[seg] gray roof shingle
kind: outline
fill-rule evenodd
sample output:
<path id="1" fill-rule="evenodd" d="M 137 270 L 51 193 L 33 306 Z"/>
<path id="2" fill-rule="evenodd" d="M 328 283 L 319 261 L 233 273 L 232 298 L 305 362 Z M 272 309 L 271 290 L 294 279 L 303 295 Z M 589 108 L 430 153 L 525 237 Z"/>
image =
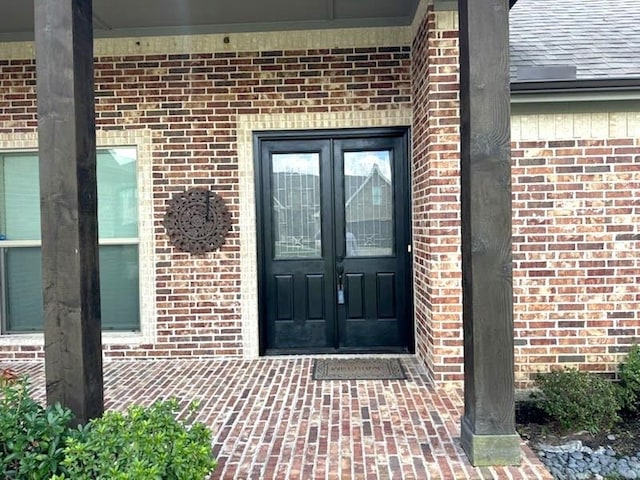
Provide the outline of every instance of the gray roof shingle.
<path id="1" fill-rule="evenodd" d="M 510 11 L 510 48 L 512 81 L 518 81 L 518 67 L 576 66 L 577 80 L 640 77 L 640 0 L 519 0 Z"/>

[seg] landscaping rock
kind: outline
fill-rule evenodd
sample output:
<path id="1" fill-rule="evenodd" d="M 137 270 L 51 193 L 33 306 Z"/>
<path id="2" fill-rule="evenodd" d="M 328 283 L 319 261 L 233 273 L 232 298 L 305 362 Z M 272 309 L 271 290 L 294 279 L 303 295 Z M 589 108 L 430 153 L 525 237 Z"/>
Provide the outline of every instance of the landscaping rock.
<path id="1" fill-rule="evenodd" d="M 623 479 L 635 480 L 640 479 L 640 462 L 637 456 L 616 456 L 616 452 L 610 447 L 601 447 L 594 450 L 584 445 L 578 439 L 562 445 L 553 445 L 541 444 L 537 446 L 537 452 L 540 459 L 547 467 L 556 480 L 577 480 L 600 479 L 610 476 L 617 476 Z"/>

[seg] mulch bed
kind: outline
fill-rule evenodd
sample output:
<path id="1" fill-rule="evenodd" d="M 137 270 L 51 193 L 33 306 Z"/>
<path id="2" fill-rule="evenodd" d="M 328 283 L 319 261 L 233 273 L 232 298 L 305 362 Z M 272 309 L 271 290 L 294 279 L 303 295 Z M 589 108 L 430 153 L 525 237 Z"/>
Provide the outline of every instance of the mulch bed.
<path id="1" fill-rule="evenodd" d="M 580 440 L 586 446 L 595 449 L 601 446 L 610 446 L 620 455 L 637 455 L 640 451 L 640 414 L 628 412 L 622 414 L 622 420 L 613 429 L 592 434 L 586 431 L 574 432 L 568 432 L 561 429 L 549 419 L 547 415 L 532 402 L 518 402 L 516 406 L 516 418 L 517 430 L 521 437 L 528 442 L 535 452 L 535 446 L 539 444 L 562 445 L 574 440 Z"/>

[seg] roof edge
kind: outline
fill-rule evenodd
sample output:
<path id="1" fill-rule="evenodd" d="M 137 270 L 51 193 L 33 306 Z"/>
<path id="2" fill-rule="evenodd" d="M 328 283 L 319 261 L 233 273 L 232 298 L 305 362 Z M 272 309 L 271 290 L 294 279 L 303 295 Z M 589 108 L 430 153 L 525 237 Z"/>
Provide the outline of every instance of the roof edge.
<path id="1" fill-rule="evenodd" d="M 537 93 L 591 93 L 631 91 L 635 91 L 640 90 L 640 76 L 633 78 L 618 78 L 596 79 L 572 80 L 541 81 L 511 82 L 511 94 Z"/>
<path id="2" fill-rule="evenodd" d="M 513 104 L 573 103 L 587 102 L 632 101 L 640 101 L 640 78 L 570 80 L 523 82 L 511 82 L 511 100 Z"/>

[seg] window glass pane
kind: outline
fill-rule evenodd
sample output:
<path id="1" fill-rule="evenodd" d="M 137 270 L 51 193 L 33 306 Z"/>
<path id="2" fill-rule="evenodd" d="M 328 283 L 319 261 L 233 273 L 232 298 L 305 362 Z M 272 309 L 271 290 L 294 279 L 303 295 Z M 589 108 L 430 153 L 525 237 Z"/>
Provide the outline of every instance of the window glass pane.
<path id="1" fill-rule="evenodd" d="M 0 234 L 4 234 L 7 240 L 40 240 L 40 212 L 38 162 L 37 155 L 21 153 L 19 154 L 9 154 L 5 156 L 1 168 L 3 195 L 1 201 L 0 215 L 2 223 Z"/>
<path id="2" fill-rule="evenodd" d="M 100 264 L 101 306 L 102 324 L 103 330 L 139 330 L 139 304 L 138 245 L 103 245 L 99 248 Z"/>
<path id="3" fill-rule="evenodd" d="M 345 212 L 345 239 L 347 256 L 384 256 L 393 254 L 394 236 L 394 221 L 391 155 L 391 151 L 359 151 L 359 152 L 344 152 Z"/>
<path id="4" fill-rule="evenodd" d="M 43 327 L 43 311 L 41 265 L 41 247 L 30 247 L 28 248 L 13 248 L 4 250 L 5 272 L 6 284 L 5 291 L 6 311 L 7 315 L 6 324 L 7 331 L 14 332 L 41 331 Z"/>
<path id="5" fill-rule="evenodd" d="M 138 235 L 137 226 L 136 149 L 132 146 L 97 151 L 98 206 L 99 232 L 100 238 L 134 238 Z M 7 240 L 40 240 L 40 219 L 38 157 L 32 154 L 5 154 L 2 171 L 2 180 L 4 195 L 0 212 L 2 222 L 0 234 L 4 234 Z"/>
<path id="6" fill-rule="evenodd" d="M 99 247 L 101 304 L 101 313 L 103 330 L 139 330 L 138 245 L 104 245 Z M 41 250 L 38 246 L 31 248 L 10 248 L 5 250 L 6 280 L 7 330 L 12 332 L 43 331 L 43 303 L 41 285 Z"/>
<path id="7" fill-rule="evenodd" d="M 132 147 L 124 147 L 97 151 L 98 210 L 99 232 L 100 238 L 134 238 L 138 236 L 137 227 L 138 216 L 137 211 L 136 162 L 136 149 Z"/>
<path id="8" fill-rule="evenodd" d="M 272 226 L 274 249 L 274 259 L 321 257 L 321 237 L 319 164 L 320 156 L 316 153 L 289 153 L 285 154 L 273 154 L 272 159 Z"/>
<path id="9" fill-rule="evenodd" d="M 100 150 L 97 153 L 98 206 L 99 234 L 101 238 L 136 238 L 138 215 L 137 208 L 136 161 L 136 150 L 133 146 Z M 38 158 L 36 154 L 22 152 L 0 155 L 0 233 L 7 240 L 40 240 L 40 211 Z M 99 247 L 101 288 L 102 325 L 105 330 L 139 330 L 138 245 L 103 245 Z M 4 274 L 5 324 L 6 330 L 12 332 L 41 331 L 43 327 L 41 261 L 41 247 L 6 247 L 0 251 L 4 254 Z"/>

